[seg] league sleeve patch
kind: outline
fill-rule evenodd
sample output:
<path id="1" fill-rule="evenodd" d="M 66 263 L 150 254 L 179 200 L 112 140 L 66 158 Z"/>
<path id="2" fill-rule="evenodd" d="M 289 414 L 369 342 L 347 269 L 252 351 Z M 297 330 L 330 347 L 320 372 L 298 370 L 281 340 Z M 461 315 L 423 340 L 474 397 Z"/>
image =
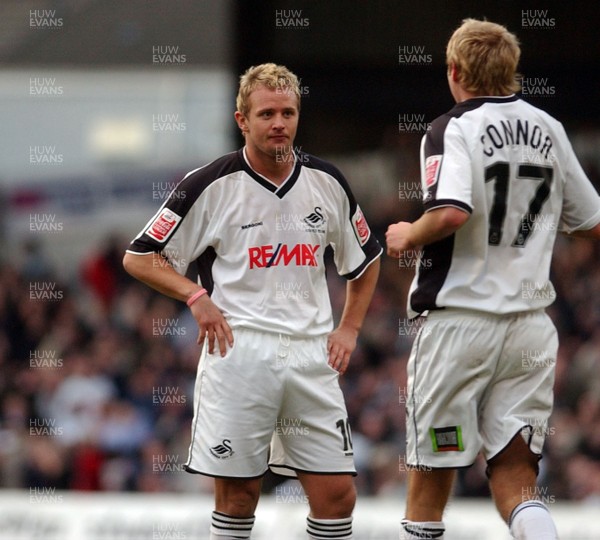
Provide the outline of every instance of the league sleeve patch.
<path id="1" fill-rule="evenodd" d="M 442 155 L 433 155 L 426 158 L 425 165 L 425 188 L 429 188 L 436 184 L 438 180 L 439 172 L 440 167 L 442 159 Z"/>
<path id="2" fill-rule="evenodd" d="M 357 209 L 351 221 L 358 239 L 361 246 L 365 245 L 368 240 L 370 236 L 370 230 L 365 218 L 360 208 L 357 205 Z"/>
<path id="3" fill-rule="evenodd" d="M 181 221 L 182 217 L 167 208 L 163 208 L 158 215 L 145 232 L 148 236 L 161 243 L 165 243 L 174 231 L 177 224 Z"/>

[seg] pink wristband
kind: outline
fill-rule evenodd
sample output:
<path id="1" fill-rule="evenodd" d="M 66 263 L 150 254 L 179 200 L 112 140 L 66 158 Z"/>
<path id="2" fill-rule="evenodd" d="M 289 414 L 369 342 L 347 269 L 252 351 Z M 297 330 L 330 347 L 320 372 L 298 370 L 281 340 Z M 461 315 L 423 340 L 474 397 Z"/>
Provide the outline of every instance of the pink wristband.
<path id="1" fill-rule="evenodd" d="M 202 288 L 191 296 L 186 302 L 187 306 L 190 307 L 196 300 L 208 292 L 207 291 L 206 289 Z"/>

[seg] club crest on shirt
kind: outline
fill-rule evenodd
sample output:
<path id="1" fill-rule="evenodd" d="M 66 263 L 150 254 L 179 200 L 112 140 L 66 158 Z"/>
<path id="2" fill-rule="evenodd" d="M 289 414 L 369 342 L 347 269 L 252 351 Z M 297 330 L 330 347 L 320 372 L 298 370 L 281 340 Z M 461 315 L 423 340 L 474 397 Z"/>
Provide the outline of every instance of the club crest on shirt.
<path id="1" fill-rule="evenodd" d="M 316 206 L 306 214 L 302 213 L 278 212 L 275 216 L 275 231 L 298 232 L 304 232 L 324 234 L 326 233 L 327 216 L 320 206 Z"/>
<path id="2" fill-rule="evenodd" d="M 433 155 L 426 158 L 425 165 L 425 186 L 429 188 L 437 183 L 438 179 L 440 166 L 442 158 L 442 155 Z"/>
<path id="3" fill-rule="evenodd" d="M 365 218 L 360 208 L 358 205 L 356 211 L 352 219 L 352 224 L 356 234 L 361 246 L 365 245 L 368 240 L 370 236 L 370 230 Z"/>
<path id="4" fill-rule="evenodd" d="M 317 228 L 321 226 L 325 223 L 325 218 L 320 207 L 315 207 L 313 212 L 309 213 L 303 220 L 310 228 Z"/>
<path id="5" fill-rule="evenodd" d="M 176 226 L 182 219 L 179 215 L 167 208 L 164 207 L 145 232 L 149 236 L 155 240 L 162 243 L 166 242 L 174 231 Z"/>

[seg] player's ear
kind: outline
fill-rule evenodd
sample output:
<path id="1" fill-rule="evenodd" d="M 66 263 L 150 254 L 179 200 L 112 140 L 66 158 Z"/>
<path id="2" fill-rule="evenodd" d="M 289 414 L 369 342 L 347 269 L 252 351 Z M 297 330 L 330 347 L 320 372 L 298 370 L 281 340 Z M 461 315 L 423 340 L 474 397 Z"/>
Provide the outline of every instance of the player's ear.
<path id="1" fill-rule="evenodd" d="M 455 63 L 451 63 L 448 68 L 448 75 L 450 79 L 454 82 L 458 83 L 459 81 L 459 70 Z"/>
<path id="2" fill-rule="evenodd" d="M 234 115 L 237 124 L 243 136 L 248 130 L 247 121 L 245 115 L 239 111 L 236 111 Z"/>

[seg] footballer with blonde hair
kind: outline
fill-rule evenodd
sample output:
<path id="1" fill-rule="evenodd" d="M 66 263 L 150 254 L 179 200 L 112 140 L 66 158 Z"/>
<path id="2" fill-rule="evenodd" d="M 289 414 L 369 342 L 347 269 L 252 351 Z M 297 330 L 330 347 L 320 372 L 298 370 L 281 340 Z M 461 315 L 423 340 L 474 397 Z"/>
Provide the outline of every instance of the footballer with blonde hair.
<path id="1" fill-rule="evenodd" d="M 308 499 L 307 535 L 309 539 L 350 540 L 352 536 L 352 514 L 356 498 L 352 438 L 339 378 L 347 368 L 377 281 L 382 248 L 370 230 L 343 174 L 330 163 L 293 148 L 299 118 L 300 98 L 298 78 L 285 67 L 269 63 L 251 67 L 241 76 L 235 120 L 245 140 L 245 146 L 187 174 L 131 244 L 123 261 L 128 272 L 158 291 L 186 303 L 199 326 L 198 342 L 203 345 L 196 378 L 191 441 L 186 471 L 214 477 L 215 501 L 210 530 L 210 540 L 250 539 L 263 476 L 267 470 L 298 478 Z M 334 328 L 325 272 L 324 251 L 330 245 L 333 249 L 333 260 L 339 274 L 347 280 L 345 305 L 339 324 Z M 276 537 L 287 538 L 287 530 Z"/>
<path id="2" fill-rule="evenodd" d="M 401 222 L 391 225 L 386 234 L 388 255 L 396 257 L 422 246 L 421 260 L 409 291 L 407 311 L 410 317 L 425 317 L 408 361 L 407 438 L 408 489 L 405 519 L 401 523 L 400 540 L 444 538 L 443 514 L 450 495 L 456 469 L 471 466 L 480 452 L 486 461 L 489 483 L 496 507 L 517 540 L 554 540 L 558 537 L 554 522 L 538 494 L 536 476 L 553 401 L 553 385 L 558 343 L 556 329 L 544 309 L 557 297 L 549 277 L 553 246 L 558 232 L 600 239 L 600 197 L 580 166 L 562 125 L 548 114 L 517 97 L 520 48 L 516 37 L 500 24 L 467 18 L 451 37 L 447 47 L 447 81 L 457 105 L 433 122 L 421 145 L 421 174 L 424 214 L 413 223 Z"/>

